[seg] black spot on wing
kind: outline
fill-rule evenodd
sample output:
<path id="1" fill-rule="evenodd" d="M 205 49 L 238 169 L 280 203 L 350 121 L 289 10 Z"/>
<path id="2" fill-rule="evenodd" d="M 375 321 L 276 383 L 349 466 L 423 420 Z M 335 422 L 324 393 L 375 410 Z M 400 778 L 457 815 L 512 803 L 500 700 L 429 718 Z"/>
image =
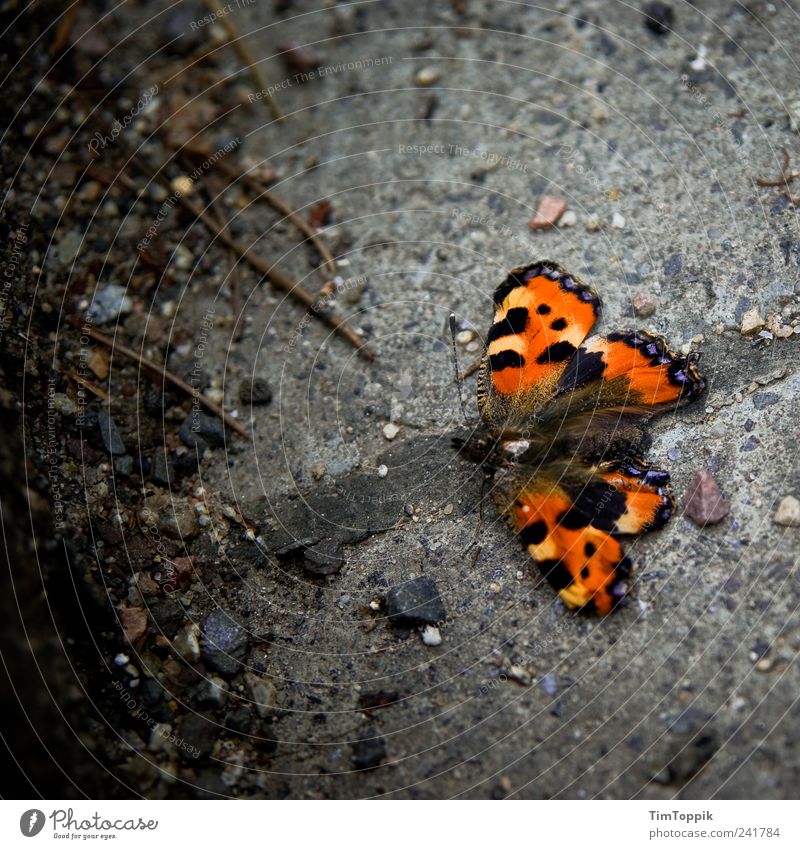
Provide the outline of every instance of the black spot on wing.
<path id="1" fill-rule="evenodd" d="M 525 307 L 516 307 L 509 310 L 506 314 L 505 318 L 500 321 L 494 323 L 490 328 L 487 338 L 487 345 L 496 339 L 511 335 L 518 335 L 523 333 L 527 325 L 529 316 L 528 311 Z"/>
<path id="2" fill-rule="evenodd" d="M 567 341 L 561 341 L 548 346 L 537 358 L 537 364 L 543 364 L 564 362 L 568 360 L 576 353 L 576 347 Z"/>
<path id="3" fill-rule="evenodd" d="M 550 325 L 551 329 L 558 331 L 565 329 L 567 327 L 568 323 L 566 319 L 562 317 L 555 320 Z"/>
<path id="4" fill-rule="evenodd" d="M 551 307 L 547 304 L 542 303 L 538 306 L 536 310 L 537 314 L 542 315 L 548 315 L 551 311 Z"/>
<path id="5" fill-rule="evenodd" d="M 574 497 L 574 501 L 568 513 L 575 514 L 567 520 L 576 523 L 580 517 L 585 523 L 576 527 L 583 527 L 590 524 L 597 529 L 612 533 L 616 532 L 616 521 L 627 511 L 627 500 L 626 495 L 608 482 L 593 481 L 582 488 Z"/>
<path id="6" fill-rule="evenodd" d="M 603 481 L 592 481 L 573 494 L 573 504 L 558 518 L 558 524 L 568 530 L 579 530 L 589 526 L 610 533 L 617 533 L 616 522 L 627 511 L 627 499 L 625 493 L 618 490 L 611 484 Z M 585 549 L 586 556 L 591 556 L 588 549 L 590 542 Z"/>
<path id="7" fill-rule="evenodd" d="M 573 582 L 573 577 L 561 560 L 544 560 L 537 563 L 543 575 L 556 590 L 564 589 L 570 586 Z"/>
<path id="8" fill-rule="evenodd" d="M 506 368 L 522 368 L 525 364 L 525 360 L 518 352 L 511 350 L 506 350 L 489 356 L 489 362 L 490 368 L 493 372 L 500 371 Z"/>
<path id="9" fill-rule="evenodd" d="M 520 531 L 519 535 L 521 540 L 526 547 L 530 545 L 539 545 L 545 540 L 548 530 L 546 522 L 542 520 L 538 520 L 523 527 Z"/>
<path id="10" fill-rule="evenodd" d="M 586 542 L 584 548 L 584 552 L 587 557 L 590 557 L 594 555 L 596 551 L 596 547 L 594 543 L 590 542 Z"/>
<path id="11" fill-rule="evenodd" d="M 579 348 L 569 362 L 559 384 L 559 391 L 568 391 L 584 385 L 601 377 L 606 367 L 603 358 L 602 352 L 590 352 L 583 348 Z"/>

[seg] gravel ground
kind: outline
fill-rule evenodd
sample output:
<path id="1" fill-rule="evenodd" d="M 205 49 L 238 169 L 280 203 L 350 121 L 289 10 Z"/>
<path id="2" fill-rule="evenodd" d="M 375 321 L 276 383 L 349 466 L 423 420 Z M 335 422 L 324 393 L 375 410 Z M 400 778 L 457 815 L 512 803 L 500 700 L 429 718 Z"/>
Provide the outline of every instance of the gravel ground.
<path id="1" fill-rule="evenodd" d="M 800 233 L 792 183 L 777 186 L 785 150 L 800 157 L 800 25 L 788 3 L 644 4 L 586 2 L 528 6 L 513 3 L 441 2 L 408 14 L 399 3 L 236 2 L 217 8 L 159 3 L 85 4 L 62 39 L 47 14 L 21 16 L 6 62 L 11 105 L 4 119 L 2 397 L 10 432 L 2 462 L 19 491 L 3 505 L 18 594 L 49 602 L 27 608 L 7 599 L 4 652 L 21 699 L 14 750 L 26 779 L 7 772 L 8 795 L 353 798 L 786 798 L 796 796 L 800 629 L 795 590 L 800 533 L 797 422 L 800 411 Z M 671 472 L 679 509 L 665 529 L 627 545 L 637 570 L 628 606 L 603 620 L 574 613 L 555 599 L 491 504 L 480 469 L 455 455 L 450 439 L 476 425 L 475 377 L 465 380 L 466 424 L 453 383 L 447 316 L 457 312 L 461 366 L 473 361 L 491 317 L 491 294 L 509 267 L 552 257 L 596 288 L 605 304 L 601 330 L 644 327 L 701 356 L 708 391 L 697 403 L 653 421 L 647 459 Z M 336 257 L 342 283 L 323 309 L 350 322 L 378 355 L 371 363 L 222 243 L 178 198 L 211 208 L 211 220 L 315 294 L 327 279 L 318 250 L 224 166 L 256 174 L 321 235 Z M 694 475 L 707 471 L 729 505 L 720 521 L 703 527 L 688 518 L 708 505 L 687 496 Z M 96 339 L 97 331 L 155 362 L 197 391 L 188 395 Z M 554 228 L 528 227 L 544 194 L 564 199 L 567 211 Z M 200 392 L 245 424 L 244 438 L 198 407 Z M 227 41 L 231 24 L 258 65 L 254 75 Z M 191 141 L 193 155 L 173 158 L 173 149 Z M 26 721 L 51 735 L 37 744 Z M 270 94 L 287 117 L 275 121 Z"/>

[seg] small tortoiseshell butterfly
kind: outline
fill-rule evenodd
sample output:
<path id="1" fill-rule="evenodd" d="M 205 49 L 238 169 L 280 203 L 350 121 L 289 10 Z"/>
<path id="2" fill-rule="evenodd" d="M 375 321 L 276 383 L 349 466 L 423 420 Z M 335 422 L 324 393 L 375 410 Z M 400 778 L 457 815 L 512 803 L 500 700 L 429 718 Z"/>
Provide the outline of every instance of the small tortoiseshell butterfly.
<path id="1" fill-rule="evenodd" d="M 693 366 L 698 355 L 679 356 L 670 351 L 664 339 L 642 331 L 587 337 L 601 309 L 598 294 L 553 262 L 542 261 L 512 271 L 494 294 L 495 311 L 478 379 L 478 405 L 485 425 L 466 440 L 454 440 L 469 458 L 481 462 L 493 478 L 493 498 L 543 573 L 569 607 L 590 609 L 604 616 L 624 598 L 632 566 L 619 538 L 660 528 L 668 521 L 674 506 L 667 473 L 638 459 L 646 439 L 642 423 L 656 413 L 672 409 L 698 396 L 706 385 Z"/>

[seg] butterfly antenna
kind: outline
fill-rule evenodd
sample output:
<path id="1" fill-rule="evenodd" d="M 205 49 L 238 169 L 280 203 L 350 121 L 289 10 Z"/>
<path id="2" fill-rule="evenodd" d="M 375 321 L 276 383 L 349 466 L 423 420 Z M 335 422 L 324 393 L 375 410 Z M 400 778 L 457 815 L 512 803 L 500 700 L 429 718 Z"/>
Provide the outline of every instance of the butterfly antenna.
<path id="1" fill-rule="evenodd" d="M 463 380 L 459 370 L 458 358 L 456 342 L 456 317 L 455 313 L 451 313 L 449 317 L 449 322 L 452 345 L 452 358 L 454 373 L 462 415 L 465 424 L 469 425 L 463 393 Z"/>

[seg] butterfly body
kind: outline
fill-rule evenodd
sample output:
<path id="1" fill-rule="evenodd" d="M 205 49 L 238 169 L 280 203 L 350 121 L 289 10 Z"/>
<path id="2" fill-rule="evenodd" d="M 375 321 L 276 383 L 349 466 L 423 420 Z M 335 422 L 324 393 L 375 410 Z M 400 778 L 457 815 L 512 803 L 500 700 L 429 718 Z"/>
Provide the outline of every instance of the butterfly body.
<path id="1" fill-rule="evenodd" d="M 632 566 L 622 547 L 621 538 L 662 527 L 673 511 L 668 474 L 645 463 L 640 457 L 647 439 L 643 425 L 651 416 L 689 401 L 702 392 L 705 384 L 696 371 L 693 358 L 674 355 L 662 338 L 642 331 L 587 337 L 600 311 L 600 299 L 594 291 L 553 262 L 543 261 L 513 270 L 494 294 L 495 311 L 478 380 L 478 406 L 485 424 L 465 440 L 458 441 L 464 455 L 482 464 L 492 479 L 492 498 L 541 570 L 568 606 L 608 613 L 624 598 Z"/>

